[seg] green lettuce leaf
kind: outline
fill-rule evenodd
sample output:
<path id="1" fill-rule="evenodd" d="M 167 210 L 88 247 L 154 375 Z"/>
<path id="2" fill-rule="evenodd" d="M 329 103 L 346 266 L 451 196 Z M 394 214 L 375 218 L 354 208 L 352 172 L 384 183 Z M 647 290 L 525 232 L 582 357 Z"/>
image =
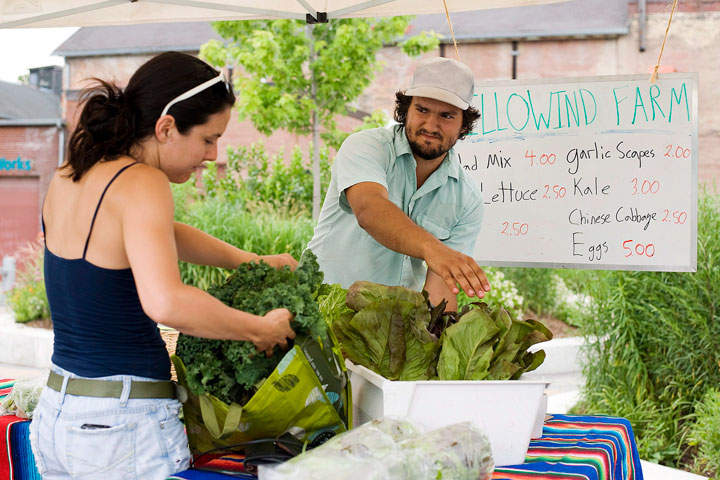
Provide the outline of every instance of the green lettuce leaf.
<path id="1" fill-rule="evenodd" d="M 418 306 L 423 305 L 427 305 L 426 300 L 422 293 L 411 290 L 403 287 L 383 285 L 366 281 L 359 281 L 352 284 L 348 291 L 346 301 L 348 307 L 357 312 L 370 305 L 384 299 L 391 299 L 402 300 Z"/>
<path id="2" fill-rule="evenodd" d="M 333 332 L 341 343 L 346 356 L 355 364 L 362 365 L 392 380 L 413 380 L 428 379 L 435 375 L 435 365 L 439 344 L 436 337 L 426 331 L 430 320 L 430 314 L 425 298 L 422 294 L 400 287 L 389 287 L 368 282 L 357 282 L 348 291 L 348 304 L 357 309 L 355 314 L 346 313 L 337 318 L 332 325 Z"/>
<path id="3" fill-rule="evenodd" d="M 347 312 L 353 312 L 346 304 L 347 289 L 342 288 L 340 284 L 322 284 L 318 290 L 316 300 L 320 311 L 327 324 L 331 325 L 334 321 Z"/>
<path id="4" fill-rule="evenodd" d="M 501 330 L 485 308 L 473 308 L 460 318 L 459 322 L 445 329 L 442 338 L 442 347 L 437 367 L 438 377 L 442 380 L 481 380 L 486 378 L 494 352 L 493 347 L 498 342 L 497 335 Z"/>

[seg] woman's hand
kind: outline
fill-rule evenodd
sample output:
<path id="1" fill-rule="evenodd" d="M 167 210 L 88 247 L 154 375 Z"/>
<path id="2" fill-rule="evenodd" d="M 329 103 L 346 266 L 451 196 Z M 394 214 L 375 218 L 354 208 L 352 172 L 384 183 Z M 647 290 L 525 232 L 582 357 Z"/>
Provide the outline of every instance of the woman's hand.
<path id="1" fill-rule="evenodd" d="M 265 352 L 268 357 L 272 356 L 275 345 L 279 345 L 284 350 L 288 349 L 287 340 L 295 338 L 295 333 L 290 326 L 291 321 L 294 316 L 290 311 L 284 308 L 272 310 L 259 319 L 257 331 L 252 340 L 258 351 Z"/>
<path id="2" fill-rule="evenodd" d="M 298 261 L 294 259 L 291 255 L 287 253 L 281 254 L 260 256 L 259 258 L 271 266 L 275 268 L 281 268 L 286 265 L 290 267 L 290 269 L 294 271 L 298 264 Z"/>

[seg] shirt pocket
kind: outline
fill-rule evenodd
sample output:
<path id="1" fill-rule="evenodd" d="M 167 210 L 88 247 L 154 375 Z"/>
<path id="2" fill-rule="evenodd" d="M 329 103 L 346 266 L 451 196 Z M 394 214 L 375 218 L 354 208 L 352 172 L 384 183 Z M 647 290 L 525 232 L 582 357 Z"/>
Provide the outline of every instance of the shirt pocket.
<path id="1" fill-rule="evenodd" d="M 67 427 L 66 455 L 69 474 L 75 479 L 130 480 L 135 480 L 135 437 L 137 426 L 134 422 L 115 426 L 110 426 L 91 424 L 84 428 L 73 425 Z"/>
<path id="2" fill-rule="evenodd" d="M 416 221 L 419 226 L 430 233 L 437 238 L 442 241 L 446 240 L 450 238 L 451 228 L 441 220 L 433 218 L 425 214 L 419 214 Z"/>

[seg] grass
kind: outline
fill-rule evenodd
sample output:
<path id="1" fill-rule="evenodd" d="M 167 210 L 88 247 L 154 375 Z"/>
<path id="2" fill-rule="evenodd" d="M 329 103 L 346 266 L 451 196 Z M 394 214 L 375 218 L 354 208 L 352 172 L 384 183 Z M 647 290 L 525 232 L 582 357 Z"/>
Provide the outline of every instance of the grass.
<path id="1" fill-rule="evenodd" d="M 296 214 L 292 210 L 282 211 L 257 205 L 249 209 L 239 203 L 232 203 L 216 198 L 211 198 L 189 204 L 185 209 L 176 213 L 176 219 L 200 229 L 241 249 L 262 255 L 276 254 L 288 252 L 297 260 L 312 236 L 313 230 L 313 221 L 306 216 Z M 223 281 L 230 272 L 220 268 L 194 265 L 181 262 L 180 269 L 183 282 L 204 289 Z"/>
<path id="2" fill-rule="evenodd" d="M 691 433 L 691 444 L 698 446 L 695 458 L 694 470 L 700 472 L 707 474 L 715 478 L 720 474 L 720 390 L 715 388 L 708 391 L 703 398 L 701 403 L 696 407 L 696 416 L 697 420 Z"/>
<path id="3" fill-rule="evenodd" d="M 720 242 L 720 197 L 703 192 L 699 198 L 698 221 L 698 267 L 696 273 L 608 271 L 596 273 L 595 281 L 588 287 L 597 302 L 598 315 L 588 319 L 583 327 L 589 341 L 588 351 L 590 359 L 584 370 L 587 381 L 580 410 L 594 413 L 624 416 L 632 422 L 642 458 L 674 467 L 683 467 L 686 455 L 692 446 L 689 437 L 697 418 L 696 407 L 710 389 L 720 384 Z"/>

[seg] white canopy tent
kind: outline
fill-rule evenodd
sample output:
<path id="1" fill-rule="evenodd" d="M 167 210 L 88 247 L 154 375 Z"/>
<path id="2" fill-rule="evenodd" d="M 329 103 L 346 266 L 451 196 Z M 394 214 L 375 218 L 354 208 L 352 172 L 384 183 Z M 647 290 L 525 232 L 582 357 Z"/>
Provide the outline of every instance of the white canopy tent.
<path id="1" fill-rule="evenodd" d="M 563 2 L 569 0 L 445 0 L 334 0 L 211 0 L 207 1 L 189 0 L 0 0 L 0 28 L 33 27 L 94 26 L 165 22 L 236 20 L 287 18 L 306 20 L 310 23 L 322 22 L 334 18 L 432 14 L 445 12 L 445 2 L 450 13 L 476 10 L 536 5 Z"/>

